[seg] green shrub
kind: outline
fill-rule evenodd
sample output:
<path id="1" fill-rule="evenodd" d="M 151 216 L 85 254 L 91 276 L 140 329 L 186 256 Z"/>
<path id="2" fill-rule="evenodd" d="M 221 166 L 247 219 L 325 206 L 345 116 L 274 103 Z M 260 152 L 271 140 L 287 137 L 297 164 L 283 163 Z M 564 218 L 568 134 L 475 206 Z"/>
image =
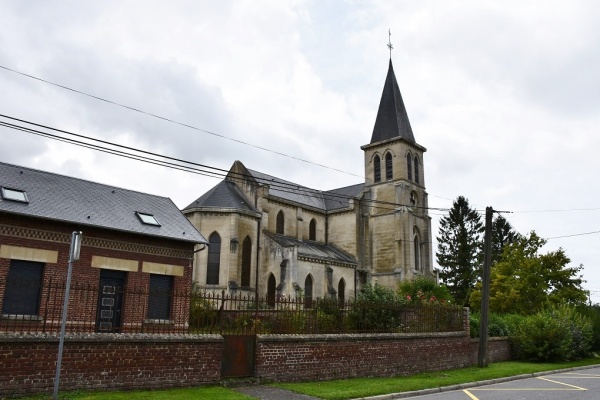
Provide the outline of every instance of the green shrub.
<path id="1" fill-rule="evenodd" d="M 399 310 L 406 301 L 398 296 L 394 291 L 376 284 L 374 285 L 366 285 L 358 295 L 356 300 L 351 305 L 351 311 L 349 317 L 352 324 L 359 331 L 365 330 L 372 331 L 390 332 L 395 330 L 402 324 L 399 320 Z"/>
<path id="2" fill-rule="evenodd" d="M 590 352 L 593 334 L 591 321 L 580 314 L 572 307 L 564 305 L 547 309 L 531 316 L 526 317 L 513 336 L 514 341 L 520 350 L 524 358 L 528 359 L 532 358 L 541 361 L 563 361 L 575 359 L 587 356 Z"/>
<path id="3" fill-rule="evenodd" d="M 425 277 L 417 276 L 411 281 L 402 281 L 398 286 L 398 293 L 400 297 L 410 302 L 414 303 L 429 304 L 433 303 L 438 304 L 453 303 L 453 299 L 447 286 L 443 285 L 438 285 L 435 280 Z"/>
<path id="4" fill-rule="evenodd" d="M 488 333 L 489 337 L 508 337 L 513 335 L 516 331 L 525 317 L 517 314 L 507 314 L 489 313 L 488 322 Z M 480 312 L 474 312 L 470 314 L 470 335 L 473 339 L 479 337 L 480 317 Z"/>
<path id="5" fill-rule="evenodd" d="M 200 328 L 209 327 L 216 324 L 217 320 L 218 312 L 215 305 L 210 301 L 198 297 L 194 297 L 191 301 L 190 308 L 190 328 Z"/>

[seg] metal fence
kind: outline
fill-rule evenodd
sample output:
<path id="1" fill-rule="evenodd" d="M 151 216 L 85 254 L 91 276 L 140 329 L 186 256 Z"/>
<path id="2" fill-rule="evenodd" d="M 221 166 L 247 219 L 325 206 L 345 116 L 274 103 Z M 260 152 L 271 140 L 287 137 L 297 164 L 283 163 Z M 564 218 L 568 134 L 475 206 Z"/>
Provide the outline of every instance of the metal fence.
<path id="1" fill-rule="evenodd" d="M 218 292 L 192 290 L 159 292 L 144 288 L 125 289 L 117 287 L 108 290 L 97 285 L 75 283 L 71 285 L 66 331 L 72 333 L 104 332 L 117 333 L 152 333 L 197 335 L 206 334 L 269 334 L 352 333 L 370 332 L 377 333 L 420 333 L 463 331 L 462 308 L 456 306 L 435 304 L 431 305 L 398 302 L 376 303 L 358 300 L 342 303 L 335 299 L 277 298 L 273 296 L 255 299 L 254 296 L 234 295 L 224 291 Z M 0 332 L 33 333 L 54 333 L 59 332 L 65 288 L 65 282 L 54 282 L 50 280 L 41 286 L 23 282 L 12 282 L 0 281 L 0 300 L 2 304 L 2 313 L 0 317 Z M 167 314 L 157 318 L 156 309 Z M 33 303 L 30 297 L 32 293 L 38 294 Z M 28 293 L 27 298 L 13 293 Z"/>

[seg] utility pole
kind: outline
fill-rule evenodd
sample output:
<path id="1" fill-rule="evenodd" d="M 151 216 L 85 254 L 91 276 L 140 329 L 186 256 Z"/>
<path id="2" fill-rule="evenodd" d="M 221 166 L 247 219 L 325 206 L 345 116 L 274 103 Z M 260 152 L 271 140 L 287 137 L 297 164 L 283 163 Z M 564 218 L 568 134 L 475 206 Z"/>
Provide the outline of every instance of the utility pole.
<path id="1" fill-rule="evenodd" d="M 486 210 L 485 225 L 484 248 L 484 261 L 482 279 L 482 290 L 481 305 L 480 324 L 479 331 L 480 335 L 479 342 L 478 367 L 487 367 L 487 352 L 488 332 L 489 310 L 490 282 L 492 229 L 492 216 L 494 211 L 492 207 L 487 207 Z"/>

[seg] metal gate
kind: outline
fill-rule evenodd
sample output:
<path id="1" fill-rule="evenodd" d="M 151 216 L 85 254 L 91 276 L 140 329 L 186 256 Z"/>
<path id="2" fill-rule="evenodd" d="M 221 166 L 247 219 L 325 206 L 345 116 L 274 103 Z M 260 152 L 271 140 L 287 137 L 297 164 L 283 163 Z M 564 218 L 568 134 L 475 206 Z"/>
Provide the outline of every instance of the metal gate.
<path id="1" fill-rule="evenodd" d="M 250 377 L 254 376 L 256 335 L 223 335 L 224 339 L 221 370 L 221 378 L 235 378 Z"/>

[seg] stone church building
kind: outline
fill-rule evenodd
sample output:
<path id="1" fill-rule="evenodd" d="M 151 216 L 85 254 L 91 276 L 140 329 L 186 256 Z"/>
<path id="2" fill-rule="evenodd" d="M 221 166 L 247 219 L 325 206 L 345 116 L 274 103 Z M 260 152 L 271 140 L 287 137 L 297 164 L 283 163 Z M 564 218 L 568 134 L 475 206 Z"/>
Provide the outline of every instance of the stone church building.
<path id="1" fill-rule="evenodd" d="M 248 168 L 240 161 L 235 161 L 224 180 L 186 207 L 183 212 L 209 242 L 208 248 L 195 254 L 193 277 L 199 288 L 252 295 L 256 292 L 272 301 L 277 298 L 303 296 L 307 298 L 336 297 L 343 301 L 352 299 L 363 284 L 371 282 L 395 289 L 400 281 L 421 275 L 433 277 L 432 263 L 431 228 L 425 184 L 423 155 L 426 149 L 415 141 L 393 68 L 391 59 L 370 143 L 363 146 L 365 182 L 326 191 L 315 190 Z"/>

